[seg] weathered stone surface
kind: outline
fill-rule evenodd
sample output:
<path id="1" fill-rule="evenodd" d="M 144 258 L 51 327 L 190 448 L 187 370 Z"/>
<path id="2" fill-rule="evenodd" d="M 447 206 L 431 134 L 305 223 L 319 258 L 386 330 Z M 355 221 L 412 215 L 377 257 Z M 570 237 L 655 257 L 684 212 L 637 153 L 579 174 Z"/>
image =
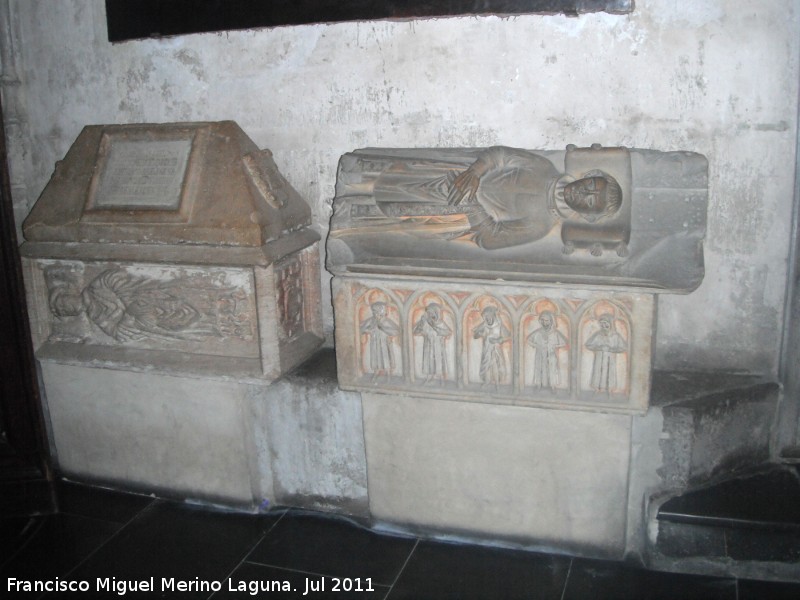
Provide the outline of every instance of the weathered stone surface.
<path id="1" fill-rule="evenodd" d="M 131 19 L 131 3 L 124 0 L 106 0 L 106 9 L 109 41 L 116 42 L 134 39 L 148 39 L 194 33 L 269 28 L 283 26 L 350 21 L 427 19 L 451 16 L 549 14 L 562 13 L 573 16 L 586 13 L 605 12 L 612 14 L 625 14 L 633 11 L 634 0 L 450 0 L 443 2 L 424 0 L 406 0 L 402 2 L 375 2 L 368 0 L 352 0 L 342 3 L 312 2 L 279 2 L 266 5 L 254 5 L 246 0 L 228 0 L 225 12 L 217 10 L 215 5 L 192 4 L 193 18 L 187 20 L 184 5 L 170 4 L 161 5 L 157 11 L 137 10 L 137 18 Z"/>
<path id="2" fill-rule="evenodd" d="M 344 389 L 412 393 L 428 397 L 467 401 L 623 412 L 643 412 L 648 407 L 654 303 L 652 294 L 617 292 L 471 282 L 456 283 L 447 279 L 353 276 L 336 276 L 333 283 L 339 382 Z"/>
<path id="3" fill-rule="evenodd" d="M 660 444 L 664 461 L 659 473 L 669 489 L 680 489 L 701 485 L 722 475 L 730 475 L 766 463 L 771 456 L 772 428 L 778 403 L 779 389 L 777 384 L 757 377 L 716 374 L 711 375 L 671 372 L 660 372 L 654 385 L 654 402 L 658 402 L 664 421 Z"/>
<path id="4" fill-rule="evenodd" d="M 317 353 L 299 369 L 268 386 L 251 386 L 249 394 L 258 453 L 259 475 L 269 481 L 262 487 L 274 489 L 274 501 L 279 504 L 333 511 L 363 516 L 369 515 L 361 394 L 341 391 L 337 385 L 334 350 L 326 349 Z"/>
<path id="5" fill-rule="evenodd" d="M 428 399 L 380 394 L 363 394 L 370 508 L 375 518 L 403 524 L 413 524 L 440 531 L 477 533 L 599 556 L 621 558 L 625 545 L 631 416 L 600 414 L 454 402 L 432 402 Z"/>
<path id="6" fill-rule="evenodd" d="M 704 156 L 687 152 L 666 153 L 620 148 L 567 148 L 566 152 L 521 150 L 501 146 L 483 149 L 366 149 L 344 155 L 340 162 L 328 250 L 328 267 L 336 274 L 347 272 L 516 280 L 541 283 L 589 284 L 641 288 L 657 291 L 689 292 L 703 281 L 703 240 L 706 228 L 707 162 Z"/>
<path id="7" fill-rule="evenodd" d="M 43 361 L 41 365 L 55 453 L 60 471 L 70 476 L 112 482 L 148 492 L 153 491 L 249 507 L 257 496 L 271 497 L 272 489 L 258 490 L 251 485 L 251 462 L 254 456 L 252 430 L 247 427 L 247 386 L 235 383 L 171 377 L 152 373 L 144 374 L 113 370 L 64 365 Z"/>
<path id="8" fill-rule="evenodd" d="M 307 226 L 311 217 L 308 207 L 278 171 L 268 151 L 259 151 L 234 122 L 152 125 L 96 126 L 86 127 L 56 171 L 23 227 L 28 241 L 21 247 L 37 357 L 48 360 L 137 370 L 150 369 L 201 376 L 273 380 L 310 355 L 322 343 L 318 235 Z"/>
<path id="9" fill-rule="evenodd" d="M 150 372 L 134 372 L 41 361 L 50 435 L 58 468 L 69 476 L 174 496 L 180 496 L 252 509 L 263 509 L 277 505 L 289 505 L 369 516 L 366 461 L 360 394 L 341 391 L 336 384 L 334 354 L 330 349 L 315 354 L 299 371 L 274 382 L 243 383 L 171 376 Z"/>
<path id="10" fill-rule="evenodd" d="M 631 468 L 628 506 L 627 549 L 633 559 L 646 563 L 653 558 L 647 555 L 655 544 L 660 528 L 656 516 L 659 506 L 670 497 L 689 489 L 757 468 L 769 460 L 772 428 L 779 400 L 777 384 L 760 377 L 720 372 L 699 372 L 653 371 L 650 409 L 645 415 L 633 417 Z"/>

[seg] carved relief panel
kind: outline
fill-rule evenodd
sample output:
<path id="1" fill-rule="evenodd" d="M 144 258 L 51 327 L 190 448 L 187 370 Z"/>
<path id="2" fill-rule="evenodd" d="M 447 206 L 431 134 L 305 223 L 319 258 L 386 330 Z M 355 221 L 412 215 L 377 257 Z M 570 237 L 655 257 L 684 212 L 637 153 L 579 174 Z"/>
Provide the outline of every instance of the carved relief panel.
<path id="1" fill-rule="evenodd" d="M 74 261 L 51 261 L 41 263 L 50 319 L 49 342 L 77 342 L 95 345 L 131 347 L 145 349 L 174 349 L 184 351 L 201 351 L 206 354 L 227 354 L 232 351 L 243 356 L 258 356 L 256 341 L 257 331 L 252 276 L 249 271 L 235 269 L 118 265 L 111 263 L 87 263 Z"/>
<path id="2" fill-rule="evenodd" d="M 279 321 L 281 325 L 281 335 L 287 339 L 293 339 L 305 331 L 304 315 L 303 270 L 302 263 L 299 257 L 293 257 L 279 266 L 276 270 L 277 277 L 278 309 Z"/>
<path id="3" fill-rule="evenodd" d="M 147 370 L 258 381 L 273 380 L 312 353 L 322 340 L 319 313 L 319 266 L 316 246 L 290 254 L 280 263 L 269 267 L 188 265 L 49 259 L 23 259 L 23 264 L 35 352 L 40 359 L 79 364 L 90 363 L 123 369 Z"/>
<path id="4" fill-rule="evenodd" d="M 625 412 L 645 411 L 649 392 L 654 297 L 650 294 L 643 294 L 522 286 L 475 284 L 460 285 L 434 280 L 401 285 L 376 278 L 337 277 L 333 280 L 340 385 L 346 389 L 377 391 L 399 391 L 471 401 Z"/>

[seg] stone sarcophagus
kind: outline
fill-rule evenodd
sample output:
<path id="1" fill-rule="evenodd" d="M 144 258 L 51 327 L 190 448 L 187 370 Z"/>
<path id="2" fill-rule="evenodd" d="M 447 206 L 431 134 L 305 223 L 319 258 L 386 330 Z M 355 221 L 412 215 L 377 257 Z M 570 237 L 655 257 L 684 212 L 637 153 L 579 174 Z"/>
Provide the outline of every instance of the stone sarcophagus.
<path id="1" fill-rule="evenodd" d="M 707 188 L 707 160 L 694 153 L 569 146 L 565 151 L 531 151 L 500 147 L 484 149 L 365 149 L 345 155 L 340 162 L 328 250 L 328 267 L 334 274 L 334 302 L 339 383 L 346 389 L 395 392 L 466 401 L 632 413 L 644 412 L 648 405 L 657 293 L 689 293 L 702 282 Z"/>
<path id="2" fill-rule="evenodd" d="M 56 170 L 23 226 L 26 241 L 21 248 L 37 358 L 58 362 L 193 375 L 271 381 L 310 355 L 322 341 L 319 307 L 318 234 L 310 228 L 310 208 L 278 171 L 269 151 L 259 149 L 234 122 L 86 126 Z"/>

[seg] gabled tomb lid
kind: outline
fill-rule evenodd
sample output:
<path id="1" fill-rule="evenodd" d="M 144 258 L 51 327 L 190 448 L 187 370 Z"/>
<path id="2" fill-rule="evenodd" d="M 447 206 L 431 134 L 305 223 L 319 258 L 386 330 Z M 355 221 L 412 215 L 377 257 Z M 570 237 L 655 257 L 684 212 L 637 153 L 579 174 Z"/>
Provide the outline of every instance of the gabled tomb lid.
<path id="1" fill-rule="evenodd" d="M 33 242 L 63 242 L 210 245 L 258 247 L 310 224 L 310 208 L 278 170 L 269 150 L 260 150 L 234 121 L 209 122 L 86 126 L 63 159 L 58 162 L 50 181 L 23 225 L 24 238 Z"/>

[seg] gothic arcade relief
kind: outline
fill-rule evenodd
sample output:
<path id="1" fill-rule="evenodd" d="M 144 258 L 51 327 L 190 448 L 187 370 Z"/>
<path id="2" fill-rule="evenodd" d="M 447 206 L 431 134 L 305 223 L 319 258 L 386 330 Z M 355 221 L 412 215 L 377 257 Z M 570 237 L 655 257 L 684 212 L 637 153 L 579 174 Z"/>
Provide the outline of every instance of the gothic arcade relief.
<path id="1" fill-rule="evenodd" d="M 355 343 L 354 364 L 345 359 L 340 365 L 340 382 L 342 386 L 368 390 L 393 389 L 436 395 L 456 395 L 460 398 L 490 402 L 512 400 L 516 404 L 576 404 L 600 409 L 629 407 L 636 387 L 632 381 L 635 333 L 632 316 L 637 302 L 643 302 L 641 327 L 647 329 L 642 339 L 648 339 L 652 318 L 651 297 L 593 292 L 512 288 L 492 293 L 462 291 L 442 282 L 419 290 L 407 285 L 349 285 L 335 279 L 337 310 L 349 293 L 353 296 L 350 341 L 337 337 L 337 344 Z M 650 345 L 640 346 L 638 353 L 649 369 Z"/>

